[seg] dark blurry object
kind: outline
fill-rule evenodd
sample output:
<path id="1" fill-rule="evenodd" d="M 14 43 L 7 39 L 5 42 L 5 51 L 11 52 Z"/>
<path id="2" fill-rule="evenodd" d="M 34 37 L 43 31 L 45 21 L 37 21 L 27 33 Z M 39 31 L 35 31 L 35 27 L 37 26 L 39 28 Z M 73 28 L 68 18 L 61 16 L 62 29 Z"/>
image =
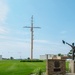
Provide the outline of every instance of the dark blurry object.
<path id="1" fill-rule="evenodd" d="M 72 60 L 75 60 L 75 48 L 74 43 L 70 44 L 66 42 L 63 40 L 62 41 L 64 45 L 65 43 L 71 47 L 72 49 Z"/>
<path id="2" fill-rule="evenodd" d="M 74 46 L 74 43 L 71 44 Z"/>
<path id="3" fill-rule="evenodd" d="M 66 41 L 62 40 L 63 44 L 65 44 L 65 42 Z"/>

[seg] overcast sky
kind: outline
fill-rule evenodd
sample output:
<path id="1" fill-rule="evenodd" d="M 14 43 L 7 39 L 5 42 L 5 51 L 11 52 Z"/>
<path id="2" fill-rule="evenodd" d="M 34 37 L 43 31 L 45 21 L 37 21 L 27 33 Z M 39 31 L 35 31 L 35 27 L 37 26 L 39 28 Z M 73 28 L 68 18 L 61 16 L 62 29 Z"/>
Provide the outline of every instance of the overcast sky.
<path id="1" fill-rule="evenodd" d="M 67 45 L 64 45 L 62 42 L 62 40 L 64 40 L 70 43 L 70 45 L 73 41 L 75 44 L 75 0 L 0 0 L 0 53 L 3 57 L 7 57 L 8 58 L 12 56 L 15 58 L 25 58 L 30 57 L 30 29 L 23 28 L 23 26 L 31 26 L 31 17 L 33 14 L 34 20 L 34 27 L 41 27 L 41 29 L 34 29 L 34 58 L 39 58 L 40 55 L 49 54 L 59 54 L 57 53 L 67 54 L 71 48 Z"/>

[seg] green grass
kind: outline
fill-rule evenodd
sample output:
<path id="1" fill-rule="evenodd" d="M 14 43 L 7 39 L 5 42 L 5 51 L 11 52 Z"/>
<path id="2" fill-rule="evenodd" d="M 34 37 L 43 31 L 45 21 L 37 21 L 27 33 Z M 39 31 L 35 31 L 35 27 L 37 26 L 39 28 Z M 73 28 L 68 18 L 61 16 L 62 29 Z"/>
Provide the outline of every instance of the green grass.
<path id="1" fill-rule="evenodd" d="M 31 73 L 35 73 L 39 71 L 39 70 L 46 71 L 46 62 L 45 61 L 43 62 L 20 62 L 20 60 L 1 60 L 0 63 L 0 75 L 30 75 Z M 66 70 L 68 73 L 69 69 L 69 62 L 66 62 Z"/>
<path id="2" fill-rule="evenodd" d="M 21 62 L 18 60 L 4 60 L 0 61 L 0 75 L 29 75 L 29 74 L 34 72 L 38 69 L 40 68 L 41 69 L 45 71 L 46 66 L 46 62 Z"/>
<path id="3" fill-rule="evenodd" d="M 66 71 L 69 72 L 69 61 L 67 61 L 66 64 Z"/>

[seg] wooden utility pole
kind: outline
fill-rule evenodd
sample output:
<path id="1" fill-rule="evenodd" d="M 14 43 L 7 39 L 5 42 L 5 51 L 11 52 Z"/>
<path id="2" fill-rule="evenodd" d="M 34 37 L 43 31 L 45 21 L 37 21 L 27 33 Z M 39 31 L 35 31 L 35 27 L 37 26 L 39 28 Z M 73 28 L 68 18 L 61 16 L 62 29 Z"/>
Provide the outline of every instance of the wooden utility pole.
<path id="1" fill-rule="evenodd" d="M 24 26 L 24 28 L 30 28 L 31 30 L 31 57 L 29 58 L 33 59 L 33 31 L 34 33 L 33 29 L 36 28 L 41 28 L 39 27 L 34 27 L 33 24 L 33 16 L 32 14 L 31 21 L 31 26 L 30 27 L 28 26 Z"/>

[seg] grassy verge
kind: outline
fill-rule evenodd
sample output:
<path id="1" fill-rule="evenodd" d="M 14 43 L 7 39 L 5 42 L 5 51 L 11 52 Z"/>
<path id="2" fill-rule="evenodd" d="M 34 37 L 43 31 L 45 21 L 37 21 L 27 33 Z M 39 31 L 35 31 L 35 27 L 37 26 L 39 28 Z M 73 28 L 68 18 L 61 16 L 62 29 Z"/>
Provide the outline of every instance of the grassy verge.
<path id="1" fill-rule="evenodd" d="M 69 61 L 66 61 L 66 71 L 69 72 Z"/>

